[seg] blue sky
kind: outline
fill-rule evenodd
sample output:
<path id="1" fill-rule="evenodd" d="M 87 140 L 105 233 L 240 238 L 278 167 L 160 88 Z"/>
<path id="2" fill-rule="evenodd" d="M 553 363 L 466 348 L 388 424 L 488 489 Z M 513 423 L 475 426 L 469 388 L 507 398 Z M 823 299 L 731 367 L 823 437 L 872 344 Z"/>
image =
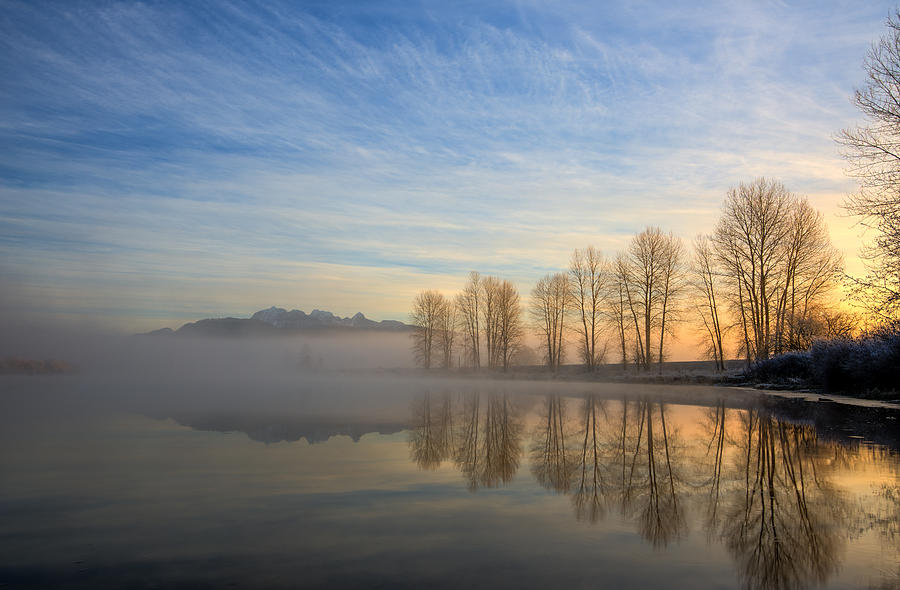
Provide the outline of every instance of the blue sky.
<path id="1" fill-rule="evenodd" d="M 124 330 L 171 326 L 204 316 L 245 315 L 269 305 L 403 319 L 414 292 L 424 287 L 455 291 L 472 268 L 513 279 L 526 294 L 540 275 L 564 267 L 573 248 L 593 244 L 610 255 L 649 223 L 689 238 L 712 227 L 727 188 L 760 175 L 778 178 L 826 212 L 836 242 L 853 258 L 859 235 L 836 205 L 852 188 L 832 138 L 840 129 L 861 122 L 849 98 L 864 81 L 863 57 L 894 7 L 886 2 L 607 3 L 227 2 L 0 2 L 0 281 L 0 306 L 7 317 L 47 316 L 97 322 Z"/>

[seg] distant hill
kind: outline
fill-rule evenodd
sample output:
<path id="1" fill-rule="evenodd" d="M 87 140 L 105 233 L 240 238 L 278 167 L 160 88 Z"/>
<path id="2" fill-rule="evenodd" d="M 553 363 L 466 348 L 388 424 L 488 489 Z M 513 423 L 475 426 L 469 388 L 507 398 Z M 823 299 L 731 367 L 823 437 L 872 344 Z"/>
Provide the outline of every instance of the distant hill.
<path id="1" fill-rule="evenodd" d="M 327 311 L 315 309 L 308 314 L 300 310 L 287 310 L 273 306 L 255 313 L 249 318 L 211 318 L 185 324 L 176 330 L 165 328 L 141 334 L 147 336 L 187 336 L 232 337 L 282 335 L 298 332 L 347 331 L 382 331 L 401 332 L 413 330 L 414 327 L 399 321 L 391 320 L 375 321 L 367 318 L 360 312 L 351 317 L 342 318 Z"/>

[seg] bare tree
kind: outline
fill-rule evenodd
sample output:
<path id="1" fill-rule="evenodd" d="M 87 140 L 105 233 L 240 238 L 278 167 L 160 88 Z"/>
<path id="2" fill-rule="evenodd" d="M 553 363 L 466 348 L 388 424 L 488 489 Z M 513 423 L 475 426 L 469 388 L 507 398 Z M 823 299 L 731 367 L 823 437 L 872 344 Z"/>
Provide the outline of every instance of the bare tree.
<path id="1" fill-rule="evenodd" d="M 779 280 L 784 259 L 784 243 L 790 232 L 789 214 L 792 196 L 780 182 L 759 178 L 749 184 L 742 183 L 729 191 L 714 236 L 719 259 L 735 282 L 736 297 L 732 303 L 740 317 L 745 334 L 748 358 L 767 359 L 773 350 L 772 333 L 776 317 L 775 304 L 780 289 Z"/>
<path id="2" fill-rule="evenodd" d="M 721 298 L 719 292 L 720 272 L 716 267 L 716 260 L 712 244 L 709 236 L 701 235 L 694 240 L 691 273 L 693 277 L 693 287 L 697 296 L 696 308 L 709 339 L 708 349 L 715 363 L 716 370 L 720 371 L 725 369 L 725 362 L 723 340 L 724 329 L 720 317 L 719 302 Z"/>
<path id="3" fill-rule="evenodd" d="M 455 303 L 459 316 L 459 320 L 462 327 L 462 331 L 467 360 L 473 368 L 478 369 L 480 365 L 480 344 L 481 336 L 480 323 L 482 290 L 479 272 L 471 271 L 467 282 L 462 292 L 457 295 Z"/>
<path id="4" fill-rule="evenodd" d="M 539 280 L 532 292 L 530 312 L 542 342 L 542 346 L 547 364 L 551 369 L 556 370 L 560 367 L 563 359 L 563 353 L 565 318 L 570 308 L 571 298 L 568 279 L 565 273 L 547 274 Z"/>
<path id="5" fill-rule="evenodd" d="M 500 337 L 500 316 L 501 304 L 500 299 L 501 281 L 497 277 L 489 276 L 481 280 L 482 314 L 482 324 L 485 341 L 485 349 L 489 368 L 495 368 L 500 366 L 498 341 Z"/>
<path id="6" fill-rule="evenodd" d="M 410 318 L 411 322 L 416 328 L 412 335 L 413 341 L 413 347 L 417 362 L 426 369 L 431 368 L 433 361 L 433 351 L 435 343 L 435 336 L 440 328 L 440 316 L 447 303 L 445 297 L 437 291 L 433 290 L 421 291 L 415 298 Z"/>
<path id="7" fill-rule="evenodd" d="M 662 246 L 660 272 L 659 315 L 659 342 L 657 356 L 660 373 L 662 369 L 662 364 L 665 358 L 664 342 L 666 335 L 671 333 L 673 324 L 678 320 L 679 305 L 684 285 L 682 281 L 684 274 L 684 250 L 681 240 L 672 234 L 662 235 Z"/>
<path id="8" fill-rule="evenodd" d="M 861 252 L 868 263 L 867 277 L 853 279 L 860 299 L 877 318 L 884 321 L 900 321 L 900 96 L 900 11 L 887 21 L 888 33 L 872 46 L 864 63 L 868 78 L 865 87 L 856 91 L 854 102 L 870 121 L 866 126 L 842 131 L 836 140 L 844 146 L 844 154 L 850 165 L 849 174 L 860 180 L 860 191 L 848 198 L 844 205 L 851 214 L 859 216 L 863 225 L 875 232 L 874 240 Z"/>
<path id="9" fill-rule="evenodd" d="M 491 276 L 483 277 L 477 272 L 472 271 L 469 275 L 468 281 L 462 292 L 457 295 L 453 306 L 448 306 L 446 313 L 451 316 L 450 325 L 458 325 L 462 334 L 463 345 L 467 363 L 477 369 L 481 364 L 481 344 L 484 344 L 487 367 L 508 369 L 512 359 L 519 350 L 523 333 L 521 318 L 521 306 L 519 294 L 515 287 L 510 281 Z M 451 349 L 447 354 L 453 355 Z"/>
<path id="10" fill-rule="evenodd" d="M 456 330 L 458 323 L 458 314 L 457 307 L 451 299 L 448 298 L 443 301 L 438 313 L 436 336 L 437 343 L 442 357 L 442 366 L 448 368 L 452 366 L 454 348 L 456 341 Z"/>
<path id="11" fill-rule="evenodd" d="M 644 343 L 641 337 L 640 325 L 638 317 L 638 311 L 636 303 L 635 280 L 632 274 L 632 268 L 627 253 L 619 252 L 615 260 L 615 274 L 620 293 L 624 294 L 624 315 L 628 318 L 625 323 L 634 328 L 633 339 L 633 358 L 635 364 L 643 366 L 645 354 L 644 349 Z M 622 337 L 623 352 L 625 345 L 625 335 L 623 330 Z"/>
<path id="12" fill-rule="evenodd" d="M 859 319 L 855 314 L 844 311 L 836 310 L 824 310 L 820 316 L 823 324 L 824 338 L 828 339 L 843 338 L 845 339 L 854 337 L 858 334 Z"/>
<path id="13" fill-rule="evenodd" d="M 611 266 L 611 280 L 608 286 L 607 307 L 607 314 L 610 318 L 615 328 L 620 348 L 623 369 L 627 369 L 630 328 L 630 312 L 629 299 L 627 295 L 628 282 L 627 275 L 627 260 L 622 252 L 618 253 Z"/>
<path id="14" fill-rule="evenodd" d="M 502 280 L 499 285 L 497 296 L 497 322 L 498 326 L 496 334 L 495 346 L 498 358 L 497 366 L 501 366 L 504 370 L 508 369 L 514 356 L 518 352 L 523 334 L 520 297 L 518 292 L 514 285 L 508 280 Z"/>
<path id="15" fill-rule="evenodd" d="M 836 249 L 832 246 L 822 214 L 811 207 L 806 199 L 798 199 L 792 204 L 790 218 L 790 232 L 785 247 L 783 278 L 784 286 L 777 304 L 775 336 L 775 352 L 780 353 L 789 350 L 807 348 L 810 343 L 799 339 L 800 327 L 810 322 L 816 306 L 821 303 L 824 297 L 836 284 L 843 265 L 842 257 Z"/>
<path id="16" fill-rule="evenodd" d="M 747 358 L 763 359 L 796 346 L 791 337 L 798 323 L 804 321 L 815 304 L 822 304 L 842 264 L 841 258 L 831 244 L 822 216 L 805 201 L 790 193 L 780 182 L 760 178 L 748 184 L 741 184 L 729 191 L 713 239 L 718 261 L 733 281 L 730 296 L 730 303 L 743 336 L 743 345 Z"/>
<path id="17" fill-rule="evenodd" d="M 601 363 L 605 347 L 597 347 L 600 334 L 604 300 L 604 290 L 607 278 L 607 269 L 601 252 L 592 246 L 574 251 L 570 262 L 569 273 L 572 295 L 575 311 L 578 316 L 577 329 L 581 336 L 581 357 L 588 369 L 592 370 Z"/>
<path id="18" fill-rule="evenodd" d="M 671 233 L 666 234 L 656 227 L 649 227 L 632 239 L 627 252 L 616 259 L 615 274 L 622 287 L 634 325 L 636 338 L 636 361 L 648 370 L 654 358 L 654 344 L 656 344 L 656 357 L 661 366 L 664 356 L 665 335 L 671 331 L 672 317 L 681 286 L 683 250 L 680 240 Z"/>

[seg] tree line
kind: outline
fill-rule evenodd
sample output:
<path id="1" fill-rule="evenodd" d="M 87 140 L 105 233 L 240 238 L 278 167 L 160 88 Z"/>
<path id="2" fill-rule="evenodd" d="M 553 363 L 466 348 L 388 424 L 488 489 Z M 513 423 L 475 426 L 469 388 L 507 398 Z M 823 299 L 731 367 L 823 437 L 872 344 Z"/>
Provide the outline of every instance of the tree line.
<path id="1" fill-rule="evenodd" d="M 521 350 L 526 327 L 538 336 L 545 365 L 555 369 L 561 365 L 573 340 L 579 360 L 589 369 L 596 368 L 613 348 L 624 367 L 631 363 L 645 369 L 664 361 L 674 326 L 690 321 L 702 333 L 707 355 L 721 370 L 729 356 L 743 357 L 749 362 L 808 347 L 819 338 L 848 338 L 857 327 L 855 320 L 830 304 L 832 290 L 840 280 L 850 285 L 855 301 L 877 323 L 896 333 L 900 320 L 900 138 L 900 15 L 899 11 L 887 20 L 888 33 L 872 45 L 864 63 L 868 81 L 855 93 L 854 101 L 868 122 L 841 132 L 837 139 L 849 164 L 849 174 L 860 181 L 860 189 L 846 200 L 843 207 L 867 229 L 870 239 L 861 252 L 868 273 L 861 278 L 844 275 L 841 257 L 831 244 L 821 213 L 776 181 L 763 178 L 730 189 L 714 232 L 698 236 L 688 249 L 676 236 L 651 226 L 633 237 L 627 248 L 607 258 L 592 246 L 574 251 L 568 269 L 540 278 L 524 310 L 514 284 L 472 272 L 462 292 L 450 298 L 431 290 L 416 296 L 412 315 L 417 359 L 425 367 L 453 365 L 454 351 L 460 350 L 457 364 L 508 368 Z"/>
<path id="2" fill-rule="evenodd" d="M 676 326 L 690 324 L 703 336 L 707 355 L 722 370 L 729 355 L 741 356 L 749 362 L 792 350 L 805 349 L 814 339 L 847 336 L 854 328 L 854 322 L 834 306 L 832 294 L 842 275 L 843 259 L 831 243 L 822 214 L 778 181 L 762 178 L 729 189 L 713 233 L 697 236 L 689 248 L 674 234 L 652 226 L 633 236 L 627 247 L 609 258 L 592 246 L 573 250 L 567 269 L 540 277 L 524 304 L 514 284 L 507 280 L 471 271 L 461 291 L 451 297 L 430 289 L 416 295 L 410 317 L 417 329 L 413 336 L 417 363 L 426 368 L 460 366 L 508 369 L 522 350 L 528 329 L 536 336 L 544 364 L 555 371 L 574 354 L 587 370 L 594 370 L 613 354 L 624 368 L 633 365 L 644 370 L 663 365 Z"/>

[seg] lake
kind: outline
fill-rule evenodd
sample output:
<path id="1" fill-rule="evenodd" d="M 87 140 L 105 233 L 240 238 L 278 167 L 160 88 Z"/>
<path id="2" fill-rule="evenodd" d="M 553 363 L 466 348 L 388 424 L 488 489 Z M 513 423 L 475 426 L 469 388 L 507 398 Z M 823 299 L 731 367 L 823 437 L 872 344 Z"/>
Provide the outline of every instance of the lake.
<path id="1" fill-rule="evenodd" d="M 16 588 L 65 586 L 91 588 L 251 587 L 752 588 L 896 588 L 900 582 L 900 410 L 780 398 L 729 388 L 451 379 L 424 380 L 356 375 L 266 379 L 160 380 L 135 386 L 123 378 L 103 381 L 84 377 L 6 378 L 0 403 L 0 584 Z"/>

